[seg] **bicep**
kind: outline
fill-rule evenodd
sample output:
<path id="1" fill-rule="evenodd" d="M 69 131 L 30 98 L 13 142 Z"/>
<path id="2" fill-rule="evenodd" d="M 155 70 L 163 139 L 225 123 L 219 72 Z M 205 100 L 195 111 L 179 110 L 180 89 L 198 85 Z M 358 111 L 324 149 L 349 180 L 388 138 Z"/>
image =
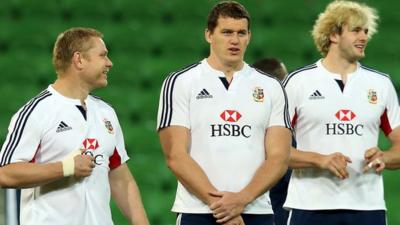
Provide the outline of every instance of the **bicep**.
<path id="1" fill-rule="evenodd" d="M 186 127 L 178 126 L 171 126 L 169 127 L 160 129 L 158 133 L 159 133 L 160 141 L 165 156 L 167 157 L 171 156 L 175 154 L 183 153 L 187 153 L 187 152 L 189 145 L 190 131 Z"/>
<path id="2" fill-rule="evenodd" d="M 267 129 L 265 137 L 265 147 L 266 155 L 270 156 L 274 156 L 277 155 L 289 158 L 290 147 L 291 145 L 291 132 L 288 128 L 281 126 L 274 126 Z"/>
<path id="3" fill-rule="evenodd" d="M 120 166 L 114 169 L 109 172 L 109 177 L 110 187 L 115 190 L 116 189 L 126 187 L 126 184 L 132 180 L 133 178 L 131 173 L 126 163 L 125 163 Z"/>

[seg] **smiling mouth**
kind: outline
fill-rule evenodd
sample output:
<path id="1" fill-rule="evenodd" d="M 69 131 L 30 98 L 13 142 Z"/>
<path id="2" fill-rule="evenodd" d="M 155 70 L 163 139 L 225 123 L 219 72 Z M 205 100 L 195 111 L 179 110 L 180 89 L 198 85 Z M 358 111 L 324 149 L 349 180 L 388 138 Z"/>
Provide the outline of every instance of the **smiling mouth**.
<path id="1" fill-rule="evenodd" d="M 365 45 L 363 44 L 356 44 L 355 47 L 360 50 L 364 50 L 365 49 Z"/>

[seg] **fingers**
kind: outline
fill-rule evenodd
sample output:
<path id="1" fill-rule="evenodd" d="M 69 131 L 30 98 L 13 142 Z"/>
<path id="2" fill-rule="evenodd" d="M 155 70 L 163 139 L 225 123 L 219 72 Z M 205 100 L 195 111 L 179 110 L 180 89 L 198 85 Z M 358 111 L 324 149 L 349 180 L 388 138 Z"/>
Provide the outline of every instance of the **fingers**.
<path id="1" fill-rule="evenodd" d="M 221 213 L 215 214 L 213 214 L 215 219 L 217 219 L 217 221 L 215 222 L 220 223 L 224 223 L 228 221 L 234 217 L 228 213 L 222 212 Z"/>
<path id="2" fill-rule="evenodd" d="M 371 169 L 376 169 L 374 170 L 378 173 L 380 173 L 384 170 L 385 166 L 385 163 L 384 163 L 382 158 L 377 158 L 373 160 L 368 163 L 363 169 L 363 171 L 364 173 L 370 170 Z"/>
<path id="3" fill-rule="evenodd" d="M 213 210 L 213 215 L 215 219 L 217 219 L 216 223 L 224 223 L 230 220 L 235 217 L 234 213 L 233 212 L 229 212 L 219 209 L 214 211 Z"/>
<path id="4" fill-rule="evenodd" d="M 376 171 L 374 172 L 380 173 L 384 170 L 385 166 L 385 164 L 383 158 L 383 153 L 379 148 L 375 147 L 368 149 L 364 154 L 366 165 L 363 169 L 363 171 L 364 173 L 370 170 L 370 169 L 374 169 Z"/>
<path id="5" fill-rule="evenodd" d="M 340 179 L 344 179 L 349 177 L 349 173 L 347 171 L 346 167 L 341 166 L 337 165 L 331 165 L 329 168 L 330 172 L 334 174 L 334 175 Z"/>
<path id="6" fill-rule="evenodd" d="M 223 219 L 217 219 L 217 221 L 215 222 L 220 223 L 224 223 L 232 219 L 230 216 L 226 216 L 226 217 L 221 218 Z"/>
<path id="7" fill-rule="evenodd" d="M 347 170 L 347 165 L 348 163 L 352 163 L 352 160 L 348 157 L 340 153 L 335 153 L 325 157 L 326 164 L 328 165 L 327 168 L 330 172 L 340 179 L 345 179 L 349 177 L 349 174 Z"/>
<path id="8" fill-rule="evenodd" d="M 218 199 L 222 198 L 224 193 L 219 191 L 211 191 L 210 190 L 209 195 L 215 198 L 219 198 Z M 210 209 L 213 211 L 217 209 L 222 206 L 221 202 L 217 201 L 213 202 L 210 206 Z"/>
<path id="9" fill-rule="evenodd" d="M 234 217 L 230 220 L 226 222 L 220 223 L 223 225 L 245 225 L 245 224 L 241 216 L 240 215 L 235 217 Z M 217 222 L 218 224 L 218 221 Z"/>
<path id="10" fill-rule="evenodd" d="M 371 159 L 374 155 L 378 153 L 378 149 L 375 147 L 373 148 L 371 148 L 367 150 L 364 154 L 364 158 L 367 160 Z"/>
<path id="11" fill-rule="evenodd" d="M 94 159 L 92 156 L 86 155 L 79 155 L 74 157 L 75 163 L 75 176 L 78 177 L 85 177 L 90 176 L 95 166 Z"/>

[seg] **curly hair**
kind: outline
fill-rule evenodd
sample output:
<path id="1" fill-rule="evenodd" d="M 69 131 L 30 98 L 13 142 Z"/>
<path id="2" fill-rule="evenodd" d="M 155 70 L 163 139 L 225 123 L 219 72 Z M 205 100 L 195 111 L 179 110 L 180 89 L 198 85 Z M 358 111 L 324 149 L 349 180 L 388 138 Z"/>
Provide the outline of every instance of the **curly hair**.
<path id="1" fill-rule="evenodd" d="M 364 4 L 350 1 L 336 0 L 328 5 L 325 11 L 321 13 L 315 23 L 312 31 L 312 35 L 315 44 L 319 52 L 325 57 L 329 50 L 331 42 L 330 41 L 330 35 L 335 33 L 340 34 L 342 33 L 342 29 L 344 25 L 348 25 L 352 29 L 359 27 L 368 28 L 368 40 L 377 32 L 377 21 L 379 18 L 375 9 L 368 6 Z"/>

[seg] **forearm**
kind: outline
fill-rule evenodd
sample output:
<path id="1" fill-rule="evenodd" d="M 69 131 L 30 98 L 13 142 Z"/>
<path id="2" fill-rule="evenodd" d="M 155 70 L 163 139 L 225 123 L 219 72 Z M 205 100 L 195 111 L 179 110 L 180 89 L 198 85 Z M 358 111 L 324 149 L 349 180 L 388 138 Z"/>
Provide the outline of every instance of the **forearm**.
<path id="1" fill-rule="evenodd" d="M 126 184 L 128 185 L 122 185 L 119 187 L 112 186 L 112 195 L 123 215 L 129 220 L 132 225 L 147 225 L 149 224 L 141 198 L 139 189 L 136 183 L 133 179 Z"/>
<path id="2" fill-rule="evenodd" d="M 209 193 L 213 191 L 217 191 L 217 189 L 213 186 L 208 178 L 200 166 L 188 155 L 180 155 L 167 160 L 167 165 L 175 175 L 180 182 L 189 192 L 193 194 L 202 201 L 209 206 L 217 198 L 210 195 Z"/>
<path id="3" fill-rule="evenodd" d="M 291 151 L 289 163 L 289 167 L 294 169 L 307 168 L 314 168 L 319 167 L 319 164 L 318 164 L 321 160 L 321 155 L 318 153 L 314 152 L 310 152 L 298 150 L 292 147 L 291 146 Z"/>
<path id="4" fill-rule="evenodd" d="M 387 151 L 383 152 L 384 155 L 383 155 L 386 169 L 399 169 L 400 167 L 400 148 L 399 150 L 398 146 L 393 146 L 392 148 Z"/>
<path id="5" fill-rule="evenodd" d="M 0 181 L 0 186 L 4 188 L 26 188 L 38 186 L 63 178 L 63 170 L 62 163 L 60 162 L 44 164 L 30 163 L 22 162 L 20 163 L 12 163 L 0 168 L 1 172 Z"/>
<path id="6" fill-rule="evenodd" d="M 391 143 L 391 148 L 386 151 L 383 151 L 383 159 L 385 163 L 385 168 L 390 169 L 396 169 L 400 168 L 400 126 L 396 128 L 388 135 L 388 137 Z"/>
<path id="7" fill-rule="evenodd" d="M 287 158 L 280 158 L 282 159 L 277 158 L 269 157 L 257 170 L 255 174 L 249 184 L 243 189 L 238 194 L 242 195 L 246 205 L 253 201 L 258 197 L 263 194 L 274 186 L 285 173 L 288 168 L 288 162 Z"/>

